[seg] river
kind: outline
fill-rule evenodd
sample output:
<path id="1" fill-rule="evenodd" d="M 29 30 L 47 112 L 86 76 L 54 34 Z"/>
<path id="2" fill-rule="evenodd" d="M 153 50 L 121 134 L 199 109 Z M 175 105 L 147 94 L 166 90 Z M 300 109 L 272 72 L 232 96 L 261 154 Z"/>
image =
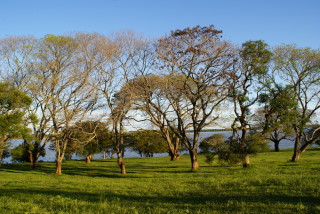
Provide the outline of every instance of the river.
<path id="1" fill-rule="evenodd" d="M 55 160 L 55 151 L 53 151 L 49 149 L 49 145 L 47 145 L 46 149 L 46 153 L 45 157 L 39 157 L 39 161 L 50 162 L 54 162 Z M 224 134 L 227 139 L 233 133 L 230 131 L 214 131 L 212 132 L 204 132 L 200 133 L 200 141 L 203 139 L 208 137 L 214 134 Z M 293 148 L 293 141 L 287 140 L 282 140 L 279 145 L 280 149 L 289 148 Z M 140 156 L 137 152 L 133 151 L 130 149 L 126 149 L 125 153 L 125 157 L 140 157 Z M 11 145 L 10 148 L 13 148 L 19 145 L 24 141 L 21 140 L 14 140 L 10 141 Z M 168 156 L 168 154 L 166 153 L 158 153 L 153 155 L 155 156 L 153 157 Z M 102 153 L 98 154 L 95 154 L 94 157 L 96 159 L 100 159 L 104 158 Z M 12 163 L 11 157 L 3 159 L 3 163 Z M 73 155 L 72 159 L 84 159 L 84 157 L 82 156 Z M 274 147 L 273 143 L 270 143 L 270 148 L 273 149 Z"/>

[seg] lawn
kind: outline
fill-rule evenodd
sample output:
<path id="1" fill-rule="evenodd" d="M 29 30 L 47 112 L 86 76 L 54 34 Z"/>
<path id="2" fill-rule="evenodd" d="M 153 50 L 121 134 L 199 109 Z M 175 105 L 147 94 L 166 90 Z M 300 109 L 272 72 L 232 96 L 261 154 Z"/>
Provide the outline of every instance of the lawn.
<path id="1" fill-rule="evenodd" d="M 121 175 L 116 164 L 116 160 L 94 160 L 88 165 L 83 161 L 66 161 L 63 165 L 63 176 L 54 175 L 55 163 L 39 163 L 39 167 L 35 170 L 31 170 L 28 164 L 4 164 L 0 170 L 0 213 L 131 213 L 269 213 L 320 213 L 320 148 L 313 148 L 304 153 L 298 163 L 288 162 L 292 154 L 292 150 L 285 150 L 278 153 L 272 152 L 258 154 L 256 157 L 251 158 L 252 168 L 244 169 L 239 166 L 222 166 L 215 160 L 212 166 L 206 164 L 204 156 L 199 156 L 200 170 L 196 172 L 190 172 L 189 156 L 181 156 L 180 161 L 170 162 L 169 157 L 147 158 L 126 158 L 127 175 Z"/>

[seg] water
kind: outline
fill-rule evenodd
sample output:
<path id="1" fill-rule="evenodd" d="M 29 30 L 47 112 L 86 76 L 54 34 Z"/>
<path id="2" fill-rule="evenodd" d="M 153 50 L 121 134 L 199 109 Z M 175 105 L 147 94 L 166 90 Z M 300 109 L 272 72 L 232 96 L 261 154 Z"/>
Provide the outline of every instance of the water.
<path id="1" fill-rule="evenodd" d="M 230 137 L 233 133 L 230 131 L 215 131 L 213 132 L 204 132 L 200 133 L 200 141 L 215 134 L 221 134 L 225 135 L 226 138 Z M 39 161 L 48 162 L 54 162 L 55 160 L 55 151 L 50 150 L 49 147 L 49 143 L 46 147 L 46 153 L 45 157 L 39 157 Z M 279 145 L 280 149 L 289 148 L 293 148 L 294 142 L 289 140 L 282 140 Z M 140 157 L 140 154 L 130 149 L 126 149 L 125 153 L 125 157 Z M 23 141 L 21 140 L 12 140 L 11 142 L 10 140 L 11 145 L 10 147 L 11 149 L 23 143 Z M 155 156 L 153 157 L 168 156 L 168 153 L 158 153 L 153 155 Z M 82 156 L 78 156 L 74 154 L 71 159 L 79 160 L 80 159 L 84 159 L 84 157 Z M 100 154 L 95 154 L 94 157 L 96 159 L 102 159 L 103 157 L 103 153 L 98 153 Z M 12 163 L 11 157 L 3 159 L 3 163 Z M 269 143 L 271 149 L 275 148 L 274 147 L 274 143 Z M 192 137 L 191 134 L 190 137 Z"/>

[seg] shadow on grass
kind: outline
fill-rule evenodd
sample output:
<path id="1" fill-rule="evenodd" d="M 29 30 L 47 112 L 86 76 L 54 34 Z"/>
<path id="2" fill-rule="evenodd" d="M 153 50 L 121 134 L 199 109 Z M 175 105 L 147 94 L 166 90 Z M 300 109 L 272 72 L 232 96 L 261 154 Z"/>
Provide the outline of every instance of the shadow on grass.
<path id="1" fill-rule="evenodd" d="M 265 194 L 253 193 L 249 195 L 242 196 L 238 195 L 218 196 L 219 192 L 205 193 L 194 193 L 172 196 L 160 195 L 156 196 L 140 195 L 125 195 L 117 193 L 107 192 L 94 193 L 90 192 L 71 192 L 67 190 L 47 189 L 11 189 L 7 190 L 2 190 L 0 195 L 15 197 L 15 194 L 30 196 L 30 194 L 34 196 L 38 195 L 42 197 L 33 197 L 35 202 L 38 200 L 47 200 L 48 198 L 57 196 L 67 198 L 71 200 L 75 200 L 93 203 L 121 203 L 122 206 L 138 204 L 144 207 L 146 203 L 149 208 L 155 208 L 160 206 L 164 208 L 168 207 L 168 210 L 173 207 L 177 209 L 181 208 L 182 209 L 189 208 L 191 212 L 194 208 L 196 211 L 199 207 L 214 206 L 219 206 L 219 210 L 226 211 L 233 210 L 245 203 L 249 203 L 258 204 L 255 206 L 263 206 L 263 204 L 285 203 L 295 205 L 302 203 L 311 207 L 318 205 L 319 197 L 305 196 L 271 195 Z M 59 203 L 62 201 L 58 201 L 55 203 Z"/>
<path id="2" fill-rule="evenodd" d="M 74 163 L 76 164 L 65 162 L 67 163 L 63 163 L 62 170 L 63 175 L 76 175 L 94 177 L 99 177 L 118 178 L 125 177 L 120 174 L 120 169 L 116 165 L 113 167 L 105 167 L 100 165 L 98 166 L 94 166 L 78 163 Z M 2 171 L 13 173 L 38 173 L 55 174 L 55 163 L 41 162 L 43 163 L 39 163 L 37 169 L 32 169 L 29 164 L 25 163 L 13 164 L 4 164 L 0 169 Z M 127 174 L 134 174 L 132 171 Z"/>
<path id="3" fill-rule="evenodd" d="M 71 161 L 67 161 L 62 164 L 62 171 L 63 175 L 75 175 L 93 177 L 120 178 L 148 178 L 148 176 L 143 176 L 152 173 L 183 174 L 197 173 L 197 171 L 192 171 L 188 168 L 180 165 L 165 165 L 139 164 L 126 164 L 127 171 L 127 175 L 120 175 L 120 169 L 115 160 L 94 160 L 91 164 L 87 164 L 82 160 L 73 160 Z M 32 173 L 38 173 L 55 174 L 55 163 L 51 162 L 38 162 L 38 168 L 32 169 L 29 163 L 20 163 L 4 164 L 0 169 L 0 171 L 4 171 L 12 173 L 21 173 L 25 172 Z M 141 176 L 133 176 L 138 173 Z"/>

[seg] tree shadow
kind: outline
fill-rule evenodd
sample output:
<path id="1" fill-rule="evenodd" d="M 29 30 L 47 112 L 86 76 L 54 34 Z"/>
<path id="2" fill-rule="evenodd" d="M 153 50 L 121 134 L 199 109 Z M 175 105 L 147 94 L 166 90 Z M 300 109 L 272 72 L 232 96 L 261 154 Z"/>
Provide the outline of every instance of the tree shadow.
<path id="1" fill-rule="evenodd" d="M 170 196 L 160 194 L 151 196 L 145 195 L 133 195 L 135 194 L 127 195 L 106 191 L 97 193 L 73 191 L 53 189 L 11 189 L 7 190 L 2 190 L 0 195 L 6 195 L 8 196 L 18 194 L 25 194 L 27 196 L 39 194 L 46 198 L 50 197 L 61 196 L 75 200 L 93 203 L 109 203 L 113 201 L 120 201 L 122 205 L 126 206 L 126 203 L 130 205 L 135 204 L 140 204 L 142 207 L 144 203 L 148 202 L 148 206 L 152 209 L 160 207 L 169 209 L 173 207 L 177 209 L 184 209 L 188 208 L 191 212 L 196 211 L 200 207 L 205 207 L 211 204 L 219 204 L 219 211 L 226 212 L 236 209 L 239 204 L 249 203 L 256 204 L 256 206 L 262 206 L 266 204 L 281 203 L 285 203 L 295 205 L 302 203 L 311 207 L 318 205 L 319 199 L 318 197 L 308 196 L 295 196 L 267 194 L 256 193 L 254 192 L 250 195 L 243 196 L 241 195 L 228 195 L 220 196 L 221 192 L 201 192 L 188 194 L 184 193 L 180 195 Z M 36 196 L 34 200 L 40 200 Z M 280 209 L 278 213 L 282 213 Z M 230 208 L 230 201 L 232 206 Z"/>

